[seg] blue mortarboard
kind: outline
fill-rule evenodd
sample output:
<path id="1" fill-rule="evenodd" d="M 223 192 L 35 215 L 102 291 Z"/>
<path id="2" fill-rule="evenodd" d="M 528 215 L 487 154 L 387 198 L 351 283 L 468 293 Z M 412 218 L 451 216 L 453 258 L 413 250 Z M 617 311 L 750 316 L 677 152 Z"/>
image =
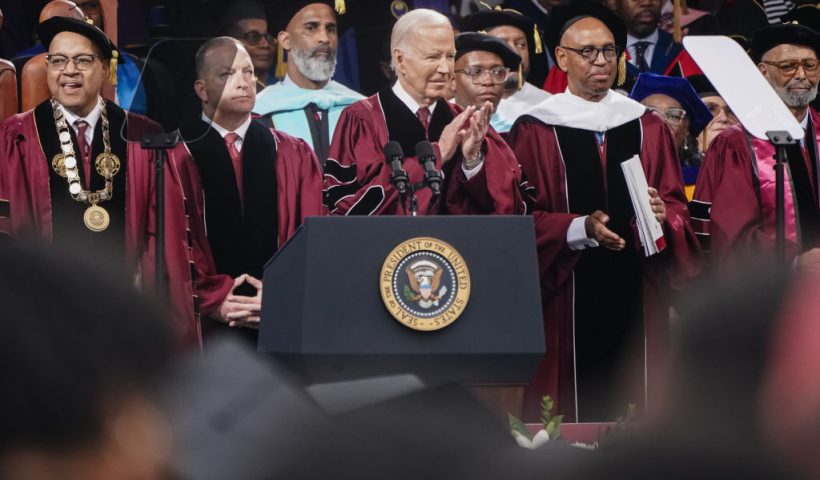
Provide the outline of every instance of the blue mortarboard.
<path id="1" fill-rule="evenodd" d="M 708 124 L 712 119 L 712 115 L 702 101 L 689 82 L 685 78 L 670 77 L 648 73 L 641 73 L 638 78 L 630 94 L 630 98 L 640 101 L 653 94 L 662 94 L 673 98 L 680 103 L 690 119 L 690 133 L 697 136 Z"/>

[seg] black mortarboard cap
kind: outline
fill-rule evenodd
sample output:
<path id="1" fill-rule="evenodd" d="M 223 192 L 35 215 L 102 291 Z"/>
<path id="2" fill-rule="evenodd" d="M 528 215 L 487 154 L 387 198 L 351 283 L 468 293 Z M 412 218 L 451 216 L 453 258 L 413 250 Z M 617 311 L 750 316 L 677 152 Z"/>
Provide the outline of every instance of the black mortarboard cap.
<path id="1" fill-rule="evenodd" d="M 584 18 L 591 17 L 598 19 L 610 30 L 613 35 L 615 44 L 622 49 L 626 49 L 627 39 L 627 31 L 626 27 L 619 17 L 607 7 L 597 2 L 586 0 L 579 0 L 566 5 L 554 7 L 550 12 L 550 31 L 546 40 L 549 48 L 554 52 L 555 47 L 560 45 L 561 39 L 566 30 L 578 21 Z"/>
<path id="2" fill-rule="evenodd" d="M 801 5 L 793 9 L 781 18 L 781 23 L 786 24 L 794 24 L 794 23 L 808 27 L 820 33 L 820 5 L 810 4 Z"/>
<path id="3" fill-rule="evenodd" d="M 345 0 L 272 0 L 267 3 L 266 11 L 269 29 L 272 34 L 276 34 L 281 31 L 285 30 L 293 17 L 301 10 L 311 4 L 323 4 L 328 6 L 333 9 L 337 16 L 343 15 L 346 11 Z"/>
<path id="4" fill-rule="evenodd" d="M 517 71 L 521 62 L 521 57 L 505 42 L 493 36 L 481 33 L 473 32 L 467 32 L 457 35 L 455 39 L 456 53 L 456 60 L 466 53 L 474 51 L 485 51 L 493 53 L 500 57 L 505 67 L 513 71 Z"/>
<path id="5" fill-rule="evenodd" d="M 464 18 L 461 23 L 461 32 L 482 32 L 490 30 L 496 27 L 509 25 L 520 29 L 532 43 L 534 49 L 534 53 L 538 54 L 543 51 L 541 33 L 535 23 L 529 18 L 517 11 L 512 9 L 504 9 L 497 5 L 494 9 L 487 8 L 479 11 Z"/>
<path id="6" fill-rule="evenodd" d="M 753 61 L 759 62 L 765 53 L 779 45 L 787 44 L 804 46 L 814 49 L 816 53 L 820 51 L 820 33 L 806 26 L 791 23 L 789 24 L 771 25 L 756 31 L 752 37 L 750 55 Z"/>
<path id="7" fill-rule="evenodd" d="M 716 89 L 709 79 L 704 74 L 696 74 L 685 78 L 687 79 L 695 91 L 700 97 L 715 96 L 720 96 Z"/>
<path id="8" fill-rule="evenodd" d="M 79 34 L 86 37 L 99 47 L 105 60 L 116 56 L 119 63 L 124 63 L 120 57 L 116 47 L 102 30 L 88 22 L 74 18 L 62 17 L 52 17 L 37 25 L 35 30 L 43 45 L 47 50 L 52 41 L 59 33 L 66 32 L 71 32 Z"/>

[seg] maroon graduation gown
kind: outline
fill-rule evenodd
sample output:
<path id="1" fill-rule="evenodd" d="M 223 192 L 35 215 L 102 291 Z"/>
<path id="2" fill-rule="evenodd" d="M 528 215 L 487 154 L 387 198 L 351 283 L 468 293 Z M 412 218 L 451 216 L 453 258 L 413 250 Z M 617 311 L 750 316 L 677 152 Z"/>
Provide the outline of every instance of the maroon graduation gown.
<path id="1" fill-rule="evenodd" d="M 425 139 L 425 132 L 419 120 L 388 88 L 370 97 L 353 104 L 343 111 L 335 131 L 324 173 L 324 203 L 332 215 L 403 215 L 399 194 L 390 182 L 391 169 L 384 156 L 384 145 L 390 141 L 399 142 L 406 157 L 403 167 L 407 172 L 411 183 L 423 182 L 424 170 L 414 155 L 416 143 Z M 458 152 L 444 168 L 445 183 L 442 191 L 446 201 L 430 206 L 432 193 L 426 188 L 417 192 L 419 214 L 433 213 L 446 214 L 520 214 L 528 212 L 527 185 L 517 161 L 506 143 L 494 130 L 490 129 L 484 143 L 485 160 L 481 171 L 468 180 L 462 171 L 462 157 Z M 441 156 L 437 142 L 443 128 L 463 110 L 458 106 L 439 99 L 431 118 L 428 137 L 436 154 L 436 169 L 441 170 Z"/>
<path id="2" fill-rule="evenodd" d="M 32 238 L 49 243 L 61 240 L 55 236 L 56 229 L 67 223 L 82 225 L 82 215 L 71 215 L 67 218 L 56 218 L 54 214 L 58 205 L 67 205 L 71 202 L 65 181 L 52 182 L 51 158 L 46 158 L 42 138 L 56 138 L 50 101 L 46 101 L 35 109 L 9 118 L 0 127 L 0 195 L 6 215 L 0 219 L 0 229 L 13 237 Z M 207 261 L 210 257 L 207 242 L 196 224 L 189 224 L 188 205 L 183 184 L 169 162 L 165 172 L 165 261 L 167 272 L 168 296 L 173 319 L 173 326 L 181 347 L 200 346 L 199 312 L 207 313 L 221 304 L 231 285 L 230 278 L 220 279 L 207 271 Z M 122 143 L 120 156 L 125 174 L 121 172 L 114 180 L 121 182 L 124 188 L 115 188 L 112 204 L 106 203 L 102 206 L 111 208 L 115 201 L 121 204 L 120 212 L 112 211 L 112 225 L 104 234 L 121 236 L 125 268 L 138 273 L 143 291 L 152 292 L 155 275 L 154 250 L 154 156 L 152 152 L 142 150 L 137 142 Z M 127 114 L 127 137 L 136 140 L 146 134 L 160 132 L 160 126 L 140 115 Z M 112 145 L 119 138 L 122 121 L 126 114 L 113 103 L 107 102 L 111 129 Z M 101 142 L 99 131 L 94 136 L 94 143 Z M 118 216 L 122 219 L 118 227 L 114 224 Z"/>
<path id="3" fill-rule="evenodd" d="M 664 289 L 696 274 L 699 267 L 699 248 L 690 225 L 678 159 L 671 133 L 658 115 L 644 114 L 641 118 L 607 131 L 605 159 L 594 154 L 595 160 L 587 166 L 580 165 L 576 158 L 597 149 L 594 133 L 585 130 L 547 125 L 532 117 L 522 117 L 511 131 L 508 141 L 537 194 L 534 212 L 537 239 L 547 353 L 536 377 L 527 389 L 523 414 L 530 420 L 538 419 L 538 403 L 542 395 L 549 394 L 557 401 L 557 409 L 569 421 L 577 421 L 575 337 L 576 333 L 576 309 L 582 300 L 576 297 L 576 269 L 583 267 L 587 280 L 599 267 L 617 265 L 606 272 L 613 277 L 604 279 L 599 289 L 600 299 L 585 297 L 587 305 L 612 301 L 624 308 L 646 311 L 640 328 L 650 363 L 661 346 L 666 316 L 660 300 Z M 616 187 L 624 184 L 619 165 L 606 162 L 628 160 L 632 154 L 639 154 L 649 185 L 657 188 L 667 207 L 667 219 L 663 226 L 668 248 L 660 254 L 644 259 L 635 231 L 634 213 L 622 185 L 619 197 L 613 197 Z M 567 231 L 573 219 L 599 208 L 612 216 L 610 228 L 621 229 L 618 233 L 634 242 L 621 255 L 611 255 L 601 247 L 580 251 L 570 250 L 567 244 Z M 607 323 L 619 321 L 608 315 L 586 321 Z M 617 297 L 631 296 L 638 291 L 631 306 Z M 614 138 L 623 127 L 630 138 Z M 616 159 L 615 148 L 630 156 Z M 571 167 L 575 178 L 568 178 L 566 169 Z M 578 208 L 591 211 L 572 211 L 571 202 Z M 566 143 L 558 143 L 558 129 Z M 605 205 L 614 198 L 618 200 L 618 205 Z M 625 404 L 615 406 L 619 412 L 625 410 Z M 591 420 L 582 411 L 580 420 Z M 634 322 L 631 318 L 621 318 L 621 322 Z M 632 396 L 629 401 L 641 400 Z"/>
<path id="4" fill-rule="evenodd" d="M 776 238 L 774 148 L 768 141 L 754 138 L 740 124 L 725 130 L 712 142 L 703 162 L 690 207 L 694 226 L 712 267 L 719 271 L 741 264 L 749 257 L 758 257 L 760 253 L 773 255 Z M 820 245 L 820 214 L 818 210 L 817 173 L 817 152 L 820 145 L 820 116 L 813 108 L 809 108 L 811 132 L 807 137 L 806 148 L 796 146 L 787 148 L 788 165 L 785 178 L 786 247 L 789 258 Z"/>

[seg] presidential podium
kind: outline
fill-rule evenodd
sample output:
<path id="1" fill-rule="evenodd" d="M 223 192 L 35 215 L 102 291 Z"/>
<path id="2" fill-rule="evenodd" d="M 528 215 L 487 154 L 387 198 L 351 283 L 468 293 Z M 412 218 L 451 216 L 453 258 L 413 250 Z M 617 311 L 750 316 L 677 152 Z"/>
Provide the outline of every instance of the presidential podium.
<path id="1" fill-rule="evenodd" d="M 262 317 L 258 348 L 261 353 L 275 357 L 305 383 L 322 383 L 401 373 L 413 373 L 429 384 L 456 383 L 472 386 L 478 396 L 497 410 L 519 413 L 524 384 L 530 382 L 545 351 L 534 228 L 531 216 L 462 216 L 386 217 L 311 217 L 265 266 Z"/>

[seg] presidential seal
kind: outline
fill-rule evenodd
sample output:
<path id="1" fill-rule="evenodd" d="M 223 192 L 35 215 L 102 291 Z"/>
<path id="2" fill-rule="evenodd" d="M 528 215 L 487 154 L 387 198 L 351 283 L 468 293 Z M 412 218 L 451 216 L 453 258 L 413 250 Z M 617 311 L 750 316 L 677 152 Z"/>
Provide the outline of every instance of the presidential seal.
<path id="1" fill-rule="evenodd" d="M 468 267 L 459 253 L 450 245 L 438 239 L 426 237 L 419 237 L 402 242 L 390 252 L 382 267 L 380 277 L 380 290 L 383 301 L 391 315 L 402 324 L 415 330 L 426 331 L 438 330 L 451 324 L 462 314 L 468 303 L 471 285 Z"/>

